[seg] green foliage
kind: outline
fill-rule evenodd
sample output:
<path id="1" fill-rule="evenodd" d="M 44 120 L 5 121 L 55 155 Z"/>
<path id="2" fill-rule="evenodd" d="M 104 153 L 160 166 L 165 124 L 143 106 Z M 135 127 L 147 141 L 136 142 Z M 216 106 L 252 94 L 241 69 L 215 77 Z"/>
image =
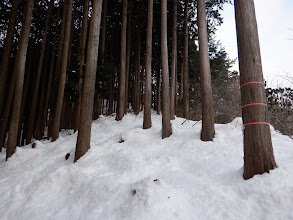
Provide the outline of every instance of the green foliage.
<path id="1" fill-rule="evenodd" d="M 231 72 L 229 69 L 231 68 L 235 61 L 234 60 L 230 60 L 227 53 L 224 48 L 224 47 L 221 46 L 220 41 L 216 42 L 212 39 L 209 44 L 209 50 L 210 60 L 211 72 L 212 80 L 215 86 L 223 86 L 227 84 L 230 76 L 231 76 Z"/>
<path id="2" fill-rule="evenodd" d="M 231 75 L 231 71 L 229 70 L 234 62 L 234 61 L 229 59 L 228 55 L 224 48 L 221 45 L 219 41 L 217 42 L 212 39 L 209 43 L 209 48 L 210 64 L 212 80 L 214 86 L 224 86 L 228 84 L 229 82 L 229 78 Z M 189 71 L 190 83 L 194 85 L 199 77 L 199 53 L 197 44 L 193 41 L 189 41 Z"/>

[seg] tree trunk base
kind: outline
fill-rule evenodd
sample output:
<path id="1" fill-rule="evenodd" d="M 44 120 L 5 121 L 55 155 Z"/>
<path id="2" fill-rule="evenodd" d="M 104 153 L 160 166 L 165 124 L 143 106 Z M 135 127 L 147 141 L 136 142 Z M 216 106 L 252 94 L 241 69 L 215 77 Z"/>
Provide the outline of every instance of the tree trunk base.
<path id="1" fill-rule="evenodd" d="M 244 128 L 244 171 L 243 178 L 246 180 L 251 178 L 257 174 L 269 173 L 269 171 L 277 167 L 274 156 L 270 134 L 270 129 L 268 125 L 251 125 Z M 254 128 L 253 126 L 259 126 Z M 268 136 L 262 134 L 268 134 Z"/>

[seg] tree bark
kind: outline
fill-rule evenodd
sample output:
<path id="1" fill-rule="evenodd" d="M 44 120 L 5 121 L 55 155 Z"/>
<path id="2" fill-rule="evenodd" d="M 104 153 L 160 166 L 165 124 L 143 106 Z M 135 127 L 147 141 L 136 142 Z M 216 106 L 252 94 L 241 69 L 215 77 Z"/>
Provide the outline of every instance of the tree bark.
<path id="1" fill-rule="evenodd" d="M 161 79 L 160 66 L 159 66 L 157 71 L 156 88 L 156 106 L 157 114 L 160 115 L 161 111 Z"/>
<path id="2" fill-rule="evenodd" d="M 35 83 L 34 82 L 35 85 L 33 94 L 32 103 L 30 111 L 29 121 L 27 133 L 27 143 L 31 143 L 31 140 L 33 136 L 33 132 L 35 124 L 35 119 L 36 113 L 37 103 L 39 92 L 39 87 L 41 76 L 42 69 L 43 65 L 44 56 L 46 47 L 47 36 L 50 19 L 52 14 L 52 10 L 54 5 L 54 1 L 51 1 L 49 7 L 47 15 L 45 27 L 44 34 L 42 41 L 42 46 L 39 60 L 37 73 Z"/>
<path id="3" fill-rule="evenodd" d="M 11 52 L 11 48 L 13 43 L 14 29 L 17 16 L 17 12 L 19 3 L 19 1 L 13 1 L 12 8 L 10 13 L 9 22 L 6 39 L 5 39 L 2 57 L 1 56 L 0 71 L 0 120 L 1 122 L 2 111 L 3 111 L 5 95 L 6 91 L 6 83 L 8 75 L 9 59 Z"/>
<path id="4" fill-rule="evenodd" d="M 152 47 L 152 38 L 153 18 L 153 0 L 148 0 L 148 17 L 147 24 L 146 45 L 146 62 L 145 67 L 146 65 L 145 72 L 145 89 L 144 110 L 144 114 L 143 129 L 147 129 L 151 127 L 152 126 L 151 115 L 152 96 L 151 79 L 151 67 Z"/>
<path id="5" fill-rule="evenodd" d="M 259 84 L 263 82 L 263 77 L 261 59 L 259 42 L 254 4 L 254 0 L 239 0 L 234 1 L 236 22 L 239 64 L 240 72 L 240 78 L 241 88 L 241 100 L 242 106 L 254 103 L 262 103 L 266 104 L 266 98 L 263 84 Z M 244 179 L 248 179 L 257 174 L 261 174 L 269 171 L 277 167 L 274 156 L 269 125 L 264 123 L 268 121 L 267 114 L 267 107 L 264 105 L 253 105 L 242 108 L 242 116 L 243 124 L 247 126 L 244 127 Z M 262 124 L 248 124 L 251 123 L 255 123 L 259 122 Z M 248 84 L 250 82 L 261 82 Z"/>
<path id="6" fill-rule="evenodd" d="M 67 67 L 68 57 L 69 43 L 71 31 L 70 32 L 71 27 L 72 11 L 72 0 L 68 0 L 67 14 L 66 25 L 64 41 L 63 54 L 61 66 L 60 77 L 58 90 L 58 94 L 56 98 L 56 107 L 54 120 L 52 128 L 52 137 L 51 141 L 54 141 L 58 139 L 59 135 L 59 131 L 61 116 L 63 99 L 64 95 L 64 91 L 66 78 Z"/>
<path id="7" fill-rule="evenodd" d="M 20 146 L 24 146 L 26 142 L 26 134 L 28 122 L 29 108 L 31 104 L 32 95 L 33 89 L 31 91 L 29 87 L 33 87 L 36 70 L 36 67 L 33 65 L 35 60 L 37 59 L 36 52 L 36 48 L 27 59 L 26 62 L 26 73 L 28 73 L 29 74 L 24 76 L 27 81 L 24 85 L 23 93 L 22 97 L 23 97 L 21 109 L 20 121 L 22 118 L 23 122 L 23 128 Z"/>
<path id="8" fill-rule="evenodd" d="M 101 49 L 102 63 L 106 62 L 105 61 L 105 50 L 106 34 L 106 30 L 107 18 L 107 14 L 108 0 L 104 0 L 103 5 L 103 11 L 102 24 L 101 45 Z"/>
<path id="9" fill-rule="evenodd" d="M 49 71 L 48 65 L 49 61 L 49 55 L 47 52 L 46 56 L 44 70 L 42 80 L 41 89 L 41 93 L 39 101 L 38 112 L 36 118 L 35 134 L 35 138 L 38 140 L 41 140 L 43 136 L 43 132 L 41 129 L 41 125 L 40 123 L 43 117 L 44 108 L 46 92 L 47 87 L 46 84 L 48 80 L 49 76 L 48 77 Z"/>
<path id="10" fill-rule="evenodd" d="M 109 81 L 109 105 L 108 114 L 111 115 L 114 111 L 113 105 L 114 99 L 114 73 L 112 72 L 110 72 Z M 114 57 L 115 42 L 114 31 L 112 32 L 111 43 L 111 52 L 110 65 L 112 66 L 114 62 L 114 60 L 113 55 Z"/>
<path id="11" fill-rule="evenodd" d="M 72 11 L 72 16 L 71 23 L 69 43 L 68 56 L 68 61 L 69 65 L 70 65 L 72 54 L 72 50 L 74 33 L 74 22 L 76 15 L 76 4 L 74 4 L 74 7 Z M 67 77 L 68 79 L 68 74 Z"/>
<path id="12" fill-rule="evenodd" d="M 214 125 L 214 111 L 212 91 L 210 65 L 208 49 L 208 41 L 207 26 L 206 15 L 205 11 L 206 9 L 204 0 L 197 0 L 198 6 L 198 22 L 199 44 L 199 55 L 200 71 L 201 83 L 202 105 L 202 122 L 201 141 L 212 141 L 215 134 Z"/>
<path id="13" fill-rule="evenodd" d="M 180 66 L 181 67 L 180 70 L 181 71 L 180 76 L 179 92 L 179 100 L 180 104 L 182 102 L 183 94 L 183 87 L 184 73 L 183 75 L 184 69 L 184 61 L 183 58 Z"/>
<path id="14" fill-rule="evenodd" d="M 21 109 L 20 114 L 19 127 L 17 145 L 18 143 L 21 147 L 23 142 L 22 140 L 24 137 L 25 133 L 24 126 L 22 128 L 22 124 L 25 125 L 25 121 L 24 118 L 26 110 L 28 94 L 29 87 L 32 83 L 31 77 L 33 70 L 32 72 L 33 59 L 33 55 L 32 55 L 28 57 L 26 61 L 26 69 L 24 87 L 23 91 Z"/>
<path id="15" fill-rule="evenodd" d="M 88 24 L 88 18 L 89 4 L 89 0 L 85 0 L 84 2 L 83 11 L 83 16 L 81 32 L 80 43 L 80 48 L 78 57 L 79 65 L 79 71 L 77 89 L 77 93 L 78 97 L 77 100 L 77 104 L 75 116 L 75 126 L 74 130 L 77 131 L 79 126 L 80 114 L 81 104 L 82 100 L 81 99 L 82 95 L 83 83 L 84 72 L 85 56 L 85 51 L 87 34 Z"/>
<path id="16" fill-rule="evenodd" d="M 62 16 L 62 20 L 60 33 L 60 37 L 58 46 L 55 71 L 53 82 L 52 94 L 51 99 L 50 111 L 48 127 L 48 139 L 52 137 L 53 133 L 53 128 L 55 117 L 56 106 L 56 102 L 55 97 L 57 96 L 60 77 L 60 73 L 62 58 L 62 54 L 63 50 L 65 33 L 66 23 L 66 19 L 68 12 L 67 7 L 68 3 L 67 5 L 68 0 L 64 0 L 63 5 Z"/>
<path id="17" fill-rule="evenodd" d="M 176 77 L 177 51 L 177 8 L 178 0 L 174 0 L 173 3 L 173 21 L 172 40 L 172 56 L 171 75 L 171 84 L 170 103 L 170 118 L 171 120 L 175 119 L 176 93 Z"/>
<path id="18" fill-rule="evenodd" d="M 14 90 L 15 86 L 16 74 L 17 74 L 14 70 L 12 77 L 8 95 L 3 116 L 3 121 L 1 122 L 0 135 L 0 152 L 1 152 L 3 147 L 6 135 L 6 131 L 8 122 L 13 99 L 14 95 Z"/>
<path id="19" fill-rule="evenodd" d="M 125 106 L 124 113 L 126 114 L 128 109 L 129 95 L 129 82 L 130 68 L 131 50 L 131 27 L 132 21 L 131 23 L 132 13 L 132 5 L 131 5 L 128 12 L 128 22 L 127 27 L 128 25 L 127 40 L 126 58 L 126 64 L 125 81 Z"/>
<path id="20" fill-rule="evenodd" d="M 170 119 L 170 106 L 169 87 L 169 83 L 168 62 L 168 58 L 167 37 L 167 0 L 162 0 L 161 3 L 161 44 L 162 76 L 162 137 L 163 139 L 170 136 L 172 133 L 172 131 Z"/>
<path id="21" fill-rule="evenodd" d="M 185 0 L 184 19 L 184 39 L 183 58 L 183 90 L 184 108 L 184 116 L 187 120 L 189 117 L 189 78 L 188 59 L 188 28 L 187 24 L 188 20 L 188 0 Z"/>
<path id="22" fill-rule="evenodd" d="M 48 75 L 48 79 L 46 87 L 46 92 L 44 100 L 44 104 L 41 115 L 43 115 L 42 116 L 38 122 L 37 128 L 38 136 L 43 136 L 45 128 L 48 115 L 49 98 L 50 98 L 52 84 L 53 74 L 56 59 L 55 54 L 56 56 L 56 50 L 57 34 L 55 34 L 53 43 L 51 59 L 50 63 L 50 67 Z M 59 19 L 60 13 L 60 6 L 58 9 L 57 15 L 57 19 Z M 56 25 L 55 29 L 55 33 L 57 33 L 58 27 L 58 25 Z"/>
<path id="23" fill-rule="evenodd" d="M 14 70 L 16 74 L 15 88 L 14 92 L 13 107 L 10 124 L 8 141 L 6 155 L 6 160 L 12 156 L 16 149 L 17 137 L 19 123 L 22 98 L 22 95 L 24 79 L 25 66 L 27 50 L 29 37 L 32 18 L 33 9 L 34 5 L 34 0 L 27 0 L 24 13 L 24 20 L 19 41 L 18 50 Z"/>
<path id="24" fill-rule="evenodd" d="M 91 130 L 92 118 L 92 114 L 95 88 L 95 84 L 97 64 L 99 43 L 100 27 L 101 22 L 102 0 L 93 1 L 92 21 L 91 19 L 89 38 L 87 54 L 87 60 L 86 64 L 84 84 L 82 96 L 82 106 L 80 116 L 80 121 L 83 123 L 80 123 L 76 147 L 75 156 L 74 160 L 75 162 L 87 152 L 90 147 Z"/>
<path id="25" fill-rule="evenodd" d="M 140 68 L 141 50 L 141 29 L 140 24 L 138 24 L 136 30 L 136 42 L 135 61 L 135 76 L 134 80 L 133 99 L 133 106 L 134 114 L 138 115 L 140 111 L 140 99 L 139 101 L 140 93 Z"/>
<path id="26" fill-rule="evenodd" d="M 62 16 L 62 20 L 60 33 L 60 37 L 58 47 L 58 51 L 56 63 L 56 70 L 55 68 L 56 75 L 55 73 L 57 79 L 58 78 L 60 77 L 61 64 L 63 57 L 62 55 L 64 46 L 64 42 L 66 23 L 66 18 L 68 15 L 68 9 L 67 11 L 68 5 L 68 1 L 70 0 L 64 0 L 63 5 Z"/>
<path id="27" fill-rule="evenodd" d="M 125 75 L 126 67 L 126 39 L 127 19 L 127 0 L 123 0 L 122 22 L 121 33 L 121 45 L 120 64 L 120 68 L 119 87 L 119 97 L 117 113 L 116 118 L 117 121 L 122 120 L 123 116 L 124 116 L 125 98 Z"/>

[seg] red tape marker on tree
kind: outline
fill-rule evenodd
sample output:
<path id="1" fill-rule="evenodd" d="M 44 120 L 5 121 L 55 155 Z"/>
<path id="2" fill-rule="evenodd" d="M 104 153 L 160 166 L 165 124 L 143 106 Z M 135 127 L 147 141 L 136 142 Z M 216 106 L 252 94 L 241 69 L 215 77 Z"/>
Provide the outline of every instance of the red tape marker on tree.
<path id="1" fill-rule="evenodd" d="M 254 122 L 250 123 L 247 123 L 242 126 L 252 125 L 256 125 L 261 124 L 269 125 L 269 123 L 265 122 Z"/>
<path id="2" fill-rule="evenodd" d="M 250 123 L 247 123 L 242 126 L 254 125 L 257 125 L 262 124 L 269 125 L 269 123 L 265 122 L 254 122 Z M 245 83 L 239 87 L 241 88 L 246 85 L 251 84 L 260 84 L 264 85 L 264 83 L 263 82 L 251 81 L 253 82 L 249 82 Z M 249 106 L 256 105 L 260 105 L 267 106 L 267 104 L 263 103 L 252 103 L 244 105 L 240 108 L 243 108 Z"/>
<path id="3" fill-rule="evenodd" d="M 259 82 L 253 81 L 254 82 L 249 82 L 245 83 L 239 87 L 241 88 L 246 85 L 251 84 L 260 84 L 264 85 L 264 83 L 263 82 Z"/>
<path id="4" fill-rule="evenodd" d="M 241 108 L 243 108 L 249 106 L 256 105 L 260 105 L 267 106 L 267 104 L 263 103 L 250 103 L 252 104 L 247 104 L 242 106 Z"/>

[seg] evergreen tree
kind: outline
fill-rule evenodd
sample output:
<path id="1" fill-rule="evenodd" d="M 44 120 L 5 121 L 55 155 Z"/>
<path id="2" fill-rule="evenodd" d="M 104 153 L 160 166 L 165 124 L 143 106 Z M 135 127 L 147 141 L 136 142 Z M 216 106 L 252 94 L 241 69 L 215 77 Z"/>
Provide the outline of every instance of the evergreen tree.
<path id="1" fill-rule="evenodd" d="M 168 58 L 167 37 L 167 0 L 162 0 L 161 3 L 161 49 L 162 71 L 162 138 L 164 138 L 169 137 L 172 133 L 172 131 L 170 119 L 170 106 L 169 87 Z"/>
<path id="2" fill-rule="evenodd" d="M 6 155 L 6 160 L 12 156 L 15 151 L 17 142 L 17 136 L 20 117 L 20 113 L 22 97 L 24 78 L 25 64 L 27 52 L 29 36 L 30 32 L 32 17 L 33 10 L 34 6 L 34 0 L 27 0 L 24 13 L 24 17 L 21 34 L 20 36 L 17 55 L 14 68 L 14 74 L 16 75 L 15 84 L 13 103 L 13 109 L 11 114 L 11 118 L 9 130 L 9 134 Z"/>
<path id="3" fill-rule="evenodd" d="M 102 7 L 102 0 L 93 1 L 93 6 L 92 17 L 90 26 L 89 41 L 88 43 L 87 58 L 84 83 L 82 97 L 82 106 L 80 116 L 80 122 L 76 146 L 75 156 L 74 160 L 75 162 L 87 152 L 90 147 L 91 127 L 92 122 L 93 104 L 95 87 L 95 83 L 97 64 L 99 41 Z"/>
<path id="4" fill-rule="evenodd" d="M 254 4 L 254 0 L 234 0 L 235 12 L 239 60 L 241 92 L 242 116 L 244 129 L 244 179 L 252 178 L 256 174 L 261 174 L 269 171 L 277 167 L 274 156 L 272 144 L 269 123 L 268 125 L 266 100 L 264 88 L 260 51 Z M 246 40 L 250 38 L 250 42 Z M 255 103 L 262 103 L 261 105 Z"/>
<path id="5" fill-rule="evenodd" d="M 146 54 L 146 59 L 145 80 L 145 90 L 144 111 L 144 115 L 143 128 L 146 129 L 150 128 L 152 126 L 151 117 L 151 104 L 152 100 L 151 83 L 151 67 L 152 47 L 152 40 L 153 10 L 153 0 L 148 0 L 148 21 L 147 25 Z"/>
<path id="6" fill-rule="evenodd" d="M 215 133 L 214 126 L 214 111 L 212 91 L 210 67 L 208 49 L 208 38 L 206 20 L 206 15 L 205 11 L 206 9 L 204 0 L 197 0 L 198 12 L 198 23 L 199 45 L 199 58 L 201 83 L 202 101 L 202 123 L 201 140 L 206 141 L 212 141 Z"/>

